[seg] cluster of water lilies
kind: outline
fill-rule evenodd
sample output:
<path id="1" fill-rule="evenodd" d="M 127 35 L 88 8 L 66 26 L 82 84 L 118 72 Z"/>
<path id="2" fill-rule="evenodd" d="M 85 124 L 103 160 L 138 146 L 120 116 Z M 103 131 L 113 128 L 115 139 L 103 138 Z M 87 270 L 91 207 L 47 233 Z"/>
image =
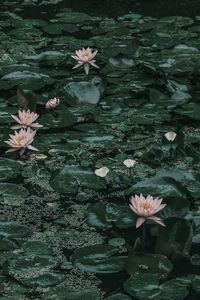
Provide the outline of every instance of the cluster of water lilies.
<path id="1" fill-rule="evenodd" d="M 12 115 L 10 116 L 18 123 L 10 128 L 15 130 L 14 135 L 10 134 L 10 138 L 8 141 L 4 141 L 11 147 L 6 151 L 9 152 L 19 151 L 20 155 L 22 155 L 26 149 L 37 151 L 39 150 L 32 145 L 37 129 L 43 127 L 39 123 L 35 122 L 39 116 L 38 114 L 29 110 L 25 111 L 25 110 L 22 111 L 18 110 L 18 116 Z M 163 199 L 155 198 L 149 195 L 145 198 L 141 193 L 140 196 L 136 195 L 131 197 L 130 201 L 131 201 L 130 207 L 133 212 L 140 217 L 136 220 L 136 228 L 140 227 L 146 220 L 151 220 L 163 226 L 165 226 L 164 222 L 158 217 L 154 215 L 164 208 L 167 204 L 161 204 Z M 77 54 L 72 56 L 78 63 L 72 68 L 75 69 L 83 66 L 86 74 L 88 75 L 90 66 L 97 68 L 100 68 L 95 64 L 96 60 L 94 59 L 98 51 L 98 50 L 92 52 L 92 49 L 88 47 L 88 48 L 80 50 L 75 51 Z M 45 105 L 46 109 L 52 109 L 56 107 L 60 102 L 58 98 L 53 98 L 48 101 Z M 95 174 L 100 177 L 105 177 L 109 172 L 109 168 L 103 167 L 95 170 Z M 127 159 L 122 162 L 126 167 L 130 169 L 135 165 L 136 161 L 132 159 Z M 176 137 L 176 132 L 167 132 L 164 136 L 168 141 L 173 142 Z M 16 129 L 21 129 L 17 132 Z"/>
<path id="2" fill-rule="evenodd" d="M 14 130 L 14 135 L 10 134 L 10 138 L 8 141 L 4 141 L 12 148 L 10 148 L 5 152 L 10 152 L 19 151 L 20 155 L 22 155 L 26 149 L 35 150 L 33 151 L 37 151 L 39 150 L 31 145 L 33 143 L 35 135 L 36 135 L 36 130 L 32 130 L 35 129 L 43 127 L 39 123 L 35 123 L 35 122 L 39 116 L 37 113 L 31 112 L 29 111 L 31 110 L 24 111 L 26 110 L 20 111 L 19 109 L 18 114 L 18 116 L 12 115 L 10 116 L 18 123 L 10 128 Z M 14 129 L 19 129 L 21 130 L 17 131 Z"/>
<path id="3" fill-rule="evenodd" d="M 18 110 L 18 116 L 12 115 L 10 116 L 18 123 L 10 128 L 14 130 L 14 134 L 9 134 L 10 138 L 4 143 L 6 143 L 11 147 L 5 152 L 7 153 L 12 152 L 19 151 L 20 155 L 22 155 L 25 151 L 27 149 L 35 151 L 39 150 L 33 146 L 32 145 L 34 138 L 36 134 L 36 129 L 43 127 L 42 125 L 34 121 L 38 120 L 39 114 L 32 112 L 28 109 L 27 111 L 23 110 L 23 111 Z M 47 109 L 55 108 L 59 103 L 59 99 L 55 98 L 53 98 L 48 101 L 45 105 Z M 15 130 L 20 129 L 19 132 Z"/>

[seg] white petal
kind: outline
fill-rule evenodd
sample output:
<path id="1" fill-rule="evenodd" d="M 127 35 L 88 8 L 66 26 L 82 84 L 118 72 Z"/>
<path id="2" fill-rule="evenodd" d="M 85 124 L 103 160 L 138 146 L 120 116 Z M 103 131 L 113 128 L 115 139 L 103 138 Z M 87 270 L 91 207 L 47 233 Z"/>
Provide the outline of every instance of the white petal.
<path id="1" fill-rule="evenodd" d="M 84 64 L 84 69 L 87 76 L 89 73 L 89 64 L 87 63 Z"/>
<path id="2" fill-rule="evenodd" d="M 123 161 L 123 164 L 128 168 L 129 168 L 133 167 L 136 162 L 136 161 L 131 159 L 127 159 Z"/>
<path id="3" fill-rule="evenodd" d="M 108 174 L 109 170 L 107 167 L 103 167 L 95 170 L 95 174 L 100 177 L 104 177 Z"/>
<path id="4" fill-rule="evenodd" d="M 164 135 L 167 140 L 170 141 L 174 141 L 177 135 L 176 133 L 171 131 L 171 132 L 164 133 L 166 134 Z"/>

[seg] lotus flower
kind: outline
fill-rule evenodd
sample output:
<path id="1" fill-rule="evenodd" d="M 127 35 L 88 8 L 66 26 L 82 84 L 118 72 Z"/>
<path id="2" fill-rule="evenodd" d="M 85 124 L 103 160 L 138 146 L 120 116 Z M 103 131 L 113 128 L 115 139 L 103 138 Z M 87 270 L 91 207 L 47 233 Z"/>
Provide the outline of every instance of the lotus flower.
<path id="1" fill-rule="evenodd" d="M 26 149 L 26 148 L 32 150 L 37 151 L 39 150 L 31 145 L 34 139 L 35 133 L 36 135 L 36 130 L 32 131 L 29 126 L 27 129 L 21 129 L 18 133 L 16 130 L 14 135 L 9 135 L 10 137 L 11 138 L 7 141 L 5 141 L 11 148 L 6 151 L 6 153 L 17 151 L 19 150 L 21 155 L 23 154 Z"/>
<path id="2" fill-rule="evenodd" d="M 94 59 L 98 51 L 99 50 L 97 50 L 92 53 L 92 49 L 88 47 L 87 49 L 83 48 L 82 50 L 75 50 L 76 54 L 74 57 L 74 55 L 71 57 L 78 61 L 78 65 L 77 63 L 73 68 L 74 69 L 78 68 L 82 66 L 84 67 L 85 72 L 88 76 L 89 72 L 90 65 L 96 68 L 100 68 L 95 64 L 96 60 Z"/>
<path id="3" fill-rule="evenodd" d="M 128 168 L 129 168 L 133 167 L 136 162 L 136 161 L 131 159 L 127 159 L 123 161 L 123 164 Z"/>
<path id="4" fill-rule="evenodd" d="M 175 139 L 177 135 L 176 133 L 171 131 L 171 132 L 164 133 L 166 134 L 164 135 L 167 140 L 171 142 L 173 142 Z"/>
<path id="5" fill-rule="evenodd" d="M 59 105 L 60 101 L 58 97 L 57 99 L 56 97 L 52 99 L 51 99 L 48 101 L 47 102 L 45 106 L 47 109 L 52 109 Z"/>
<path id="6" fill-rule="evenodd" d="M 18 114 L 19 117 L 12 115 L 10 116 L 20 125 L 15 125 L 10 128 L 13 129 L 17 129 L 30 127 L 37 128 L 44 127 L 38 123 L 34 123 L 35 121 L 39 116 L 37 113 L 31 112 L 29 111 L 31 110 L 24 111 L 26 110 L 20 111 L 19 109 Z"/>
<path id="7" fill-rule="evenodd" d="M 135 195 L 135 197 L 132 196 L 130 202 L 131 200 L 131 204 L 129 205 L 132 211 L 138 215 L 139 217 L 136 222 L 136 228 L 140 227 L 146 220 L 147 219 L 151 220 L 158 223 L 163 226 L 165 226 L 165 225 L 161 219 L 159 217 L 155 216 L 154 215 L 161 210 L 167 205 L 165 204 L 161 204 L 161 203 L 163 199 L 155 198 L 154 200 L 153 197 L 149 195 L 145 198 L 141 193 L 140 196 Z"/>

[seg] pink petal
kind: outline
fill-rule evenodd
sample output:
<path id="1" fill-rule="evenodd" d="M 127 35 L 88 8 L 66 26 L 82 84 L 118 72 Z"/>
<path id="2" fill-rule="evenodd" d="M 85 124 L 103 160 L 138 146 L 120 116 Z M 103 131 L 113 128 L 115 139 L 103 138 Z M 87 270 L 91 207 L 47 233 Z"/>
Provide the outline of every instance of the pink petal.
<path id="1" fill-rule="evenodd" d="M 89 64 L 98 69 L 99 69 L 99 65 L 98 67 L 95 63 L 96 62 L 90 61 Z"/>
<path id="2" fill-rule="evenodd" d="M 73 69 L 75 69 L 80 67 L 84 64 L 82 63 L 83 62 L 79 63 L 72 68 Z"/>
<path id="3" fill-rule="evenodd" d="M 94 51 L 91 55 L 91 59 L 93 59 L 96 55 L 98 52 L 98 50 Z"/>
<path id="4" fill-rule="evenodd" d="M 154 210 L 154 214 L 155 214 L 161 210 L 167 205 L 165 204 L 160 204 L 158 208 Z"/>
<path id="5" fill-rule="evenodd" d="M 141 217 L 137 219 L 136 224 L 136 228 L 138 228 L 145 222 L 145 218 Z"/>
<path id="6" fill-rule="evenodd" d="M 71 57 L 76 60 L 80 60 L 81 59 L 77 56 L 72 55 Z"/>
<path id="7" fill-rule="evenodd" d="M 11 115 L 11 116 L 17 123 L 21 124 L 22 123 L 20 119 L 16 116 L 15 115 Z"/>
<path id="8" fill-rule="evenodd" d="M 163 226 L 165 226 L 164 222 L 161 220 L 161 218 L 154 216 L 150 216 L 146 218 L 149 219 L 153 221 L 158 223 L 159 224 Z"/>
<path id="9" fill-rule="evenodd" d="M 40 128 L 44 126 L 38 123 L 33 123 L 31 124 L 30 125 L 30 126 L 36 128 Z"/>
<path id="10" fill-rule="evenodd" d="M 78 57 L 79 57 L 80 53 L 81 53 L 80 50 L 76 50 L 75 52 Z"/>
<path id="11" fill-rule="evenodd" d="M 138 203 L 134 200 L 136 199 L 131 199 L 131 205 L 136 209 L 138 209 Z"/>
<path id="12" fill-rule="evenodd" d="M 9 149 L 4 153 L 8 153 L 17 151 L 21 148 L 11 148 Z"/>
<path id="13" fill-rule="evenodd" d="M 29 144 L 27 148 L 30 150 L 36 151 L 40 151 L 38 149 L 30 145 Z"/>
<path id="14" fill-rule="evenodd" d="M 23 127 L 23 125 L 15 125 L 10 128 L 12 129 L 19 129 Z"/>
<path id="15" fill-rule="evenodd" d="M 138 214 L 138 212 L 136 208 L 134 206 L 130 205 L 129 206 L 133 212 L 136 212 L 134 213 Z"/>

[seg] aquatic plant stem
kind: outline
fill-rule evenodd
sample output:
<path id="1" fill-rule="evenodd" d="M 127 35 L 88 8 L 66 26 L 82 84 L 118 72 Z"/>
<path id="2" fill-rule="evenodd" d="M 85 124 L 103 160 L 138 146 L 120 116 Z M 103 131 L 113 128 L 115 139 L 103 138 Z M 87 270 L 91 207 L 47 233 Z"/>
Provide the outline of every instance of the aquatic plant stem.
<path id="1" fill-rule="evenodd" d="M 145 251 L 146 245 L 147 231 L 146 225 L 147 224 L 143 223 L 142 228 L 142 246 L 144 251 Z"/>

